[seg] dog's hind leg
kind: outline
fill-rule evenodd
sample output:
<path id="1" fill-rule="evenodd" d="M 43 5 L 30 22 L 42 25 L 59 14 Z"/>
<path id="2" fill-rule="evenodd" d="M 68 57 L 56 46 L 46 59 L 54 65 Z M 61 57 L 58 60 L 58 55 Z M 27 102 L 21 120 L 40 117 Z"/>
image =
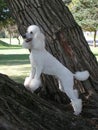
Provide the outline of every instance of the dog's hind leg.
<path id="1" fill-rule="evenodd" d="M 58 80 L 59 88 L 63 93 L 64 91 L 65 93 L 64 88 L 62 85 L 60 80 Z"/>
<path id="2" fill-rule="evenodd" d="M 81 113 L 82 107 L 82 103 L 81 99 L 78 99 L 78 95 L 77 91 L 73 89 L 74 82 L 73 77 L 74 76 L 69 76 L 71 77 L 66 77 L 65 79 L 63 78 L 60 80 L 61 84 L 63 89 L 62 89 L 67 95 L 70 99 L 74 110 L 74 114 L 77 115 Z"/>
<path id="3" fill-rule="evenodd" d="M 62 85 L 60 80 L 58 80 L 59 88 L 62 92 L 66 92 L 64 90 L 64 87 Z M 75 88 L 74 90 L 73 90 L 76 97 L 77 99 L 79 97 L 78 92 Z"/>

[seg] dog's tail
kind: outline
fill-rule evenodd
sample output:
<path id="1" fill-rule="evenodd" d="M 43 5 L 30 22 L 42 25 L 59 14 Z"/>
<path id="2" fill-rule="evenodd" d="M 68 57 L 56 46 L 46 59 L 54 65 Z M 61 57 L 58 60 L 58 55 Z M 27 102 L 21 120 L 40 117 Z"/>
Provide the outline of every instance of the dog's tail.
<path id="1" fill-rule="evenodd" d="M 89 76 L 89 72 L 87 71 L 83 71 L 81 72 L 76 72 L 74 75 L 75 79 L 82 81 L 87 80 Z"/>

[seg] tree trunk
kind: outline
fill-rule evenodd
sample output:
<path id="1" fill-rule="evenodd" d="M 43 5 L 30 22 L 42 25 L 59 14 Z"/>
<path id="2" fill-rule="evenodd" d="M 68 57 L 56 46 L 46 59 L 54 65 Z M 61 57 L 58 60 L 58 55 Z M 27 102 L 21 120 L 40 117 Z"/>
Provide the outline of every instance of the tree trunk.
<path id="1" fill-rule="evenodd" d="M 94 37 L 93 46 L 96 47 L 96 37 L 97 31 L 95 29 L 94 33 Z"/>
<path id="2" fill-rule="evenodd" d="M 20 41 L 19 36 L 16 37 L 18 41 L 19 46 L 20 45 Z"/>
<path id="3" fill-rule="evenodd" d="M 61 0 L 29 0 L 13 0 L 7 0 L 7 2 L 17 23 L 20 34 L 25 34 L 26 30 L 29 25 L 34 24 L 38 25 L 45 34 L 46 38 L 46 46 L 47 50 L 53 54 L 58 60 L 73 72 L 84 70 L 88 70 L 90 73 L 90 77 L 87 81 L 83 82 L 75 81 L 75 87 L 79 90 L 81 98 L 82 98 L 84 107 L 83 106 L 83 111 L 82 116 L 87 117 L 94 117 L 94 119 L 98 117 L 98 102 L 97 104 L 98 98 L 98 64 L 96 59 L 92 53 L 85 39 L 81 29 L 79 25 L 75 22 L 73 17 L 69 10 L 63 3 Z M 62 93 L 59 91 L 57 82 L 54 78 L 50 76 L 42 75 L 43 86 L 39 94 L 42 97 L 46 100 L 50 101 L 50 100 L 59 102 L 60 103 L 69 103 L 69 101 L 66 96 L 66 95 Z M 61 112 L 61 110 L 60 109 L 60 113 L 63 113 L 63 116 L 60 116 L 57 114 L 59 117 L 57 118 L 55 117 L 56 113 L 55 112 L 59 113 L 56 108 L 55 107 L 53 112 L 53 116 L 50 118 L 49 114 L 52 112 L 48 111 L 46 115 L 42 114 L 44 116 L 48 116 L 44 118 L 43 119 L 46 119 L 46 122 L 50 123 L 50 124 L 51 128 L 47 127 L 46 123 L 45 126 L 46 124 L 45 130 L 51 130 L 51 129 L 55 130 L 54 125 L 60 125 L 61 129 L 66 129 L 66 121 L 64 120 L 66 119 L 70 120 L 70 118 L 64 116 L 67 116 L 65 112 Z M 30 98 L 28 95 L 26 101 L 29 105 L 28 105 L 23 109 L 28 109 L 27 107 L 30 105 L 30 110 L 34 111 L 35 113 L 39 114 L 44 111 L 40 106 L 40 102 L 43 103 L 43 108 L 47 102 L 39 98 L 38 96 L 38 100 L 36 95 L 35 97 L 35 94 L 33 98 L 30 94 Z M 38 115 L 37 115 L 33 113 L 31 115 L 35 117 L 36 115 L 35 121 L 29 122 L 32 124 L 40 125 L 40 127 L 41 127 L 40 123 L 42 119 Z M 31 101 L 31 96 L 32 100 L 36 100 L 39 101 L 38 106 L 41 110 L 32 107 L 37 104 L 36 103 L 32 104 Z M 26 96 L 28 93 L 24 95 L 22 90 L 20 97 L 24 100 L 22 96 L 26 98 Z M 16 96 L 15 100 L 18 100 L 20 105 L 22 102 Z M 29 117 L 26 114 L 27 118 L 26 120 L 24 116 L 25 123 Z M 58 121 L 63 122 L 61 121 L 65 121 L 62 124 L 58 123 Z M 15 91 L 14 95 L 17 95 L 18 91 Z M 49 109 L 49 110 L 53 110 L 52 105 Z M 63 108 L 62 104 L 61 106 L 60 104 L 60 108 Z M 12 107 L 12 112 L 13 114 L 14 110 Z M 37 130 L 38 129 L 33 126 L 35 130 Z M 63 120 L 59 120 L 60 117 Z M 51 124 L 51 120 L 52 122 L 53 120 L 53 124 Z M 85 130 L 85 127 L 83 127 L 83 130 Z M 59 107 L 57 104 L 56 107 Z M 30 118 L 32 117 L 29 114 Z M 71 114 L 72 118 L 74 117 Z M 78 122 L 78 119 L 74 119 L 77 120 Z M 65 122 L 64 126 L 63 124 Z"/>
<path id="4" fill-rule="evenodd" d="M 0 130 L 69 130 L 80 130 L 78 129 L 85 130 L 97 130 L 97 122 L 96 118 L 88 119 L 81 116 L 74 116 L 70 110 L 64 105 L 63 104 L 53 103 L 54 102 L 44 100 L 34 93 L 33 94 L 25 90 L 24 86 L 11 80 L 8 76 L 0 74 Z"/>
<path id="5" fill-rule="evenodd" d="M 10 35 L 9 39 L 9 43 L 11 46 L 11 39 L 12 35 L 10 29 L 9 32 L 9 37 Z"/>

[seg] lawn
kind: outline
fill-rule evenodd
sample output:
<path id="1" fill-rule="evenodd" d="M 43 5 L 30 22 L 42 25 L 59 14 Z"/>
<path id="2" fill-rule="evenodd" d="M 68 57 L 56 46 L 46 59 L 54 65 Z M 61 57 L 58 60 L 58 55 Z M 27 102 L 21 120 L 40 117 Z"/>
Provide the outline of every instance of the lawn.
<path id="1" fill-rule="evenodd" d="M 18 82 L 23 83 L 23 82 L 25 78 L 25 77 L 29 75 L 30 68 L 29 57 L 29 53 L 27 49 L 23 49 L 21 45 L 9 45 L 4 42 L 0 41 L 0 73 L 6 74 L 14 80 Z"/>
<path id="2" fill-rule="evenodd" d="M 98 62 L 98 46 L 96 47 L 90 46 L 90 48 L 94 55 L 96 56 Z"/>
<path id="3" fill-rule="evenodd" d="M 21 45 L 11 45 L 7 44 L 4 42 L 0 41 L 0 73 L 6 74 L 14 80 L 18 82 L 23 83 L 26 76 L 27 77 L 29 75 L 30 69 L 29 55 L 29 51 L 27 49 L 23 49 Z M 98 47 L 94 48 L 95 47 L 90 47 L 93 52 L 98 59 Z"/>

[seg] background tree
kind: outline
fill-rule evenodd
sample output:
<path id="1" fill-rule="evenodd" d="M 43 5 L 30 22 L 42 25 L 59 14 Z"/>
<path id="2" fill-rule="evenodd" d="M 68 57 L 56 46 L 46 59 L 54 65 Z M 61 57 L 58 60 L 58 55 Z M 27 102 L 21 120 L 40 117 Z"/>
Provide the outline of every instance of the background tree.
<path id="1" fill-rule="evenodd" d="M 65 4 L 68 4 L 73 1 L 71 0 L 62 0 Z"/>
<path id="2" fill-rule="evenodd" d="M 12 24 L 14 21 L 14 19 L 12 19 L 11 14 L 6 2 L 4 0 L 0 0 L 0 24 L 1 26 L 0 27 L 5 26 L 9 24 Z"/>
<path id="3" fill-rule="evenodd" d="M 71 6 L 70 8 L 73 14 L 75 19 L 78 23 L 83 29 L 83 30 L 87 31 L 94 32 L 94 37 L 93 44 L 95 48 L 96 45 L 96 33 L 98 29 L 98 1 L 96 0 L 91 1 L 93 0 L 85 0 L 87 1 L 83 0 L 77 0 L 79 1 L 74 0 L 73 1 L 70 6 Z"/>
<path id="4" fill-rule="evenodd" d="M 66 130 L 71 129 L 69 130 L 75 129 L 73 130 L 80 129 L 87 130 L 96 129 L 97 125 L 96 123 L 98 115 L 98 87 L 97 89 L 98 83 L 98 65 L 96 59 L 92 53 L 84 37 L 81 29 L 75 21 L 72 15 L 69 10 L 64 4 L 61 0 L 32 0 L 20 0 L 22 1 L 16 0 L 7 0 L 7 2 L 17 23 L 19 31 L 22 35 L 25 33 L 28 26 L 32 24 L 37 24 L 45 34 L 46 38 L 46 48 L 61 62 L 73 72 L 86 69 L 90 72 L 91 76 L 87 81 L 83 82 L 75 81 L 75 86 L 79 91 L 81 97 L 83 101 L 83 111 L 80 117 L 76 117 L 71 113 L 72 109 L 67 109 L 71 107 L 64 104 L 69 104 L 69 101 L 65 94 L 59 91 L 57 82 L 54 77 L 42 75 L 43 87 L 35 92 L 37 94 L 31 94 L 24 89 L 23 86 L 18 84 L 11 80 L 7 77 L 3 75 L 0 75 L 0 104 L 2 104 L 0 108 L 0 115 L 6 120 L 11 123 L 12 127 L 17 126 L 16 128 L 27 129 L 42 130 Z"/>
<path id="5" fill-rule="evenodd" d="M 16 30 L 17 32 L 17 39 L 19 42 L 20 45 L 19 37 L 18 39 L 19 33 L 17 29 L 17 26 L 14 25 L 16 24 L 14 19 L 13 19 L 10 11 L 8 7 L 6 2 L 4 0 L 0 0 L 0 30 L 1 30 L 5 31 L 3 32 L 8 31 L 10 40 L 10 44 L 11 44 L 11 40 L 13 32 L 15 33 Z M 16 29 L 11 29 L 14 28 Z"/>
<path id="6" fill-rule="evenodd" d="M 2 21 L 3 22 L 8 18 L 10 17 L 9 8 L 8 10 L 7 4 L 3 1 L 5 0 L 0 0 L 0 23 Z"/>

